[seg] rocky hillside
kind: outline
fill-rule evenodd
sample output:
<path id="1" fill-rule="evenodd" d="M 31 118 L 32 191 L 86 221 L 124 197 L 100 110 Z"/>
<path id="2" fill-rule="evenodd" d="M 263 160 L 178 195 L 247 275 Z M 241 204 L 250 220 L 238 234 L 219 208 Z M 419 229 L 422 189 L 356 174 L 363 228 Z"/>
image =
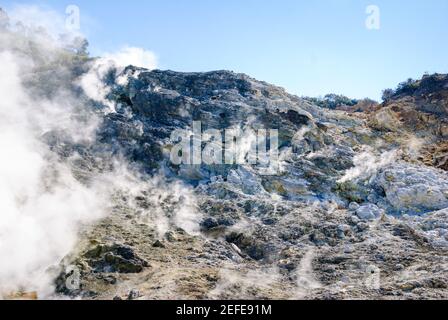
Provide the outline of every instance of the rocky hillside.
<path id="1" fill-rule="evenodd" d="M 58 279 L 58 291 L 63 294 L 91 299 L 228 298 L 315 298 L 322 299 L 345 298 L 416 299 L 447 298 L 448 196 L 446 138 L 446 77 L 438 75 L 425 78 L 411 92 L 399 91 L 373 112 L 356 114 L 324 109 L 287 93 L 282 89 L 240 74 L 224 71 L 205 73 L 180 73 L 169 71 L 150 71 L 129 67 L 109 78 L 110 93 L 108 99 L 117 105 L 116 112 L 105 115 L 97 136 L 101 149 L 119 153 L 151 181 L 156 176 L 164 182 L 146 184 L 136 193 L 116 197 L 113 209 L 105 219 L 84 233 L 76 253 L 67 258 L 66 264 L 74 264 L 82 269 L 80 290 L 66 290 L 64 273 Z M 193 121 L 202 121 L 203 126 L 220 130 L 236 126 L 242 128 L 271 128 L 279 130 L 281 171 L 273 175 L 261 174 L 257 165 L 172 165 L 169 157 L 171 132 L 178 128 L 191 128 Z M 86 150 L 82 160 L 87 168 L 97 168 L 95 150 Z M 190 221 L 187 225 L 178 219 L 181 210 L 190 211 L 181 216 Z"/>
<path id="2" fill-rule="evenodd" d="M 22 293 L 36 290 L 39 297 L 97 299 L 423 299 L 448 298 L 448 108 L 448 77 L 444 75 L 425 76 L 421 81 L 407 81 L 394 91 L 388 90 L 384 104 L 350 102 L 349 108 L 333 107 L 332 100 L 326 102 L 290 95 L 281 88 L 232 72 L 184 73 L 117 66 L 102 59 L 89 59 L 82 39 L 58 45 L 42 41 L 43 35 L 9 29 L 9 20 L 3 19 L 0 35 L 1 74 L 8 74 L 7 81 L 0 77 L 0 140 L 6 160 L 0 183 L 7 220 L 0 220 L 0 253 L 11 257 L 0 265 L 0 296 L 14 292 L 13 297 L 36 296 Z M 264 129 L 278 131 L 279 162 L 276 170 L 250 161 L 227 164 L 189 164 L 172 162 L 172 155 L 178 141 L 171 139 L 174 131 L 194 132 L 194 123 L 201 121 L 202 131 L 240 129 L 242 134 L 236 146 L 244 160 L 249 160 L 249 151 L 255 140 L 251 131 Z M 50 284 L 41 289 L 44 276 L 50 278 Z M 270 135 L 269 147 L 273 149 L 276 143 Z M 215 137 L 214 144 L 229 144 Z M 185 158 L 190 154 L 182 152 L 177 155 Z"/>
<path id="3" fill-rule="evenodd" d="M 398 135 L 402 136 L 405 131 L 409 135 L 415 135 L 422 143 L 419 158 L 426 165 L 448 170 L 448 147 L 447 143 L 448 133 L 448 75 L 435 74 L 433 75 L 425 75 L 421 80 L 417 81 L 409 80 L 399 85 L 396 91 L 392 92 L 386 99 L 382 106 L 382 110 L 376 116 L 374 125 L 393 131 Z"/>

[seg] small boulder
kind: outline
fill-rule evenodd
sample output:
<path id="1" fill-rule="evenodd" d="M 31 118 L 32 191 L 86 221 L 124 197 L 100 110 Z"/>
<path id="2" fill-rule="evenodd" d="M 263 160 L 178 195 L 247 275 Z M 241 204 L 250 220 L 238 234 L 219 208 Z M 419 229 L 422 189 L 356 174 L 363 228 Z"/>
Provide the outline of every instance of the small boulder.
<path id="1" fill-rule="evenodd" d="M 384 190 L 387 200 L 391 206 L 391 208 L 395 213 L 404 214 L 419 215 L 435 211 L 444 209 L 448 207 L 448 177 L 446 172 L 429 167 L 398 163 L 389 167 L 382 172 L 377 179 L 378 185 Z"/>
<path id="2" fill-rule="evenodd" d="M 349 204 L 349 210 L 352 211 L 357 211 L 360 207 L 360 205 L 358 203 L 354 202 L 353 202 Z"/>
<path id="3" fill-rule="evenodd" d="M 140 292 L 138 290 L 134 289 L 130 291 L 128 295 L 127 300 L 135 300 L 141 297 Z"/>
<path id="4" fill-rule="evenodd" d="M 367 204 L 361 206 L 356 210 L 356 214 L 360 219 L 365 220 L 373 220 L 377 219 L 381 217 L 383 213 L 383 210 L 382 210 L 375 205 L 373 204 Z"/>
<path id="5" fill-rule="evenodd" d="M 157 240 L 152 246 L 155 248 L 165 248 L 165 245 L 159 240 Z"/>
<path id="6" fill-rule="evenodd" d="M 112 245 L 99 245 L 85 254 L 85 256 L 88 260 L 88 263 L 93 270 L 98 273 L 139 273 L 143 271 L 145 267 L 149 267 L 148 262 L 138 256 L 132 247 L 116 244 Z"/>

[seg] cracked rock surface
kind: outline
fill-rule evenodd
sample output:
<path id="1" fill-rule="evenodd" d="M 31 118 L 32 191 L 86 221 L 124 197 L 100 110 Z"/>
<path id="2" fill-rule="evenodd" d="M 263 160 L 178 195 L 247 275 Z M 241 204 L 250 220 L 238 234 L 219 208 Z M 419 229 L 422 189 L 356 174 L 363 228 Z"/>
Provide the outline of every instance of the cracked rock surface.
<path id="1" fill-rule="evenodd" d="M 97 138 L 103 148 L 117 152 L 134 164 L 149 179 L 160 175 L 164 177 L 165 191 L 153 185 L 132 194 L 124 192 L 116 200 L 109 216 L 83 234 L 78 250 L 68 257 L 66 263 L 76 264 L 81 270 L 81 288 L 73 292 L 61 290 L 64 294 L 91 299 L 184 299 L 425 299 L 448 298 L 448 219 L 448 173 L 435 163 L 424 162 L 425 148 L 416 148 L 409 141 L 420 138 L 438 145 L 445 137 L 442 130 L 435 131 L 433 124 L 446 129 L 446 110 L 439 107 L 436 116 L 420 108 L 417 101 L 409 102 L 409 96 L 400 96 L 376 108 L 374 112 L 353 113 L 322 109 L 279 88 L 243 75 L 225 71 L 205 73 L 179 73 L 168 71 L 151 71 L 130 67 L 117 76 L 127 76 L 126 85 L 111 83 L 110 99 L 117 104 L 117 112 L 105 116 Z M 279 130 L 281 162 L 281 173 L 264 176 L 256 165 L 174 165 L 169 161 L 170 135 L 174 129 L 191 129 L 192 121 L 201 121 L 204 127 L 221 130 L 236 126 L 243 128 L 271 128 Z M 418 119 L 418 132 L 408 125 L 413 119 L 401 117 L 404 109 Z M 188 217 L 191 223 L 186 227 L 181 217 Z M 170 188 L 175 183 L 180 183 L 181 189 Z M 86 154 L 95 155 L 95 150 L 86 150 Z"/>

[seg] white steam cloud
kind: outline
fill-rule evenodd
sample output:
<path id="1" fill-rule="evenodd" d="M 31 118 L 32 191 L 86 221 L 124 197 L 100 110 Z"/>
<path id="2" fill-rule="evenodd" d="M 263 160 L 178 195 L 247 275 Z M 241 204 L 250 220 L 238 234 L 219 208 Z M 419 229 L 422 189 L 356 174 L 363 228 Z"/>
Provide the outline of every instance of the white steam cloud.
<path id="1" fill-rule="evenodd" d="M 299 265 L 297 269 L 297 298 L 302 298 L 306 296 L 309 292 L 315 289 L 321 288 L 322 286 L 315 278 L 312 264 L 315 257 L 315 254 L 312 248 L 306 252 Z"/>
<path id="2" fill-rule="evenodd" d="M 29 96 L 22 84 L 22 77 L 26 69 L 35 62 L 18 56 L 4 49 L 0 54 L 0 97 L 0 148 L 2 152 L 0 159 L 0 255 L 2 259 L 0 266 L 0 293 L 4 294 L 11 291 L 24 289 L 40 291 L 45 296 L 50 278 L 46 271 L 50 267 L 58 263 L 76 243 L 77 227 L 82 223 L 88 223 L 101 216 L 105 207 L 102 197 L 101 188 L 83 186 L 74 178 L 68 165 L 58 160 L 38 138 L 49 131 L 63 128 L 67 134 L 78 132 L 75 127 L 83 133 L 83 126 L 78 122 L 68 120 L 73 111 L 67 97 L 50 100 L 38 99 Z M 86 136 L 91 130 L 91 122 L 84 125 Z"/>
<path id="3" fill-rule="evenodd" d="M 155 69 L 157 66 L 157 59 L 154 53 L 141 48 L 131 47 L 126 47 L 115 53 L 105 53 L 102 58 L 97 58 L 89 72 L 80 79 L 79 83 L 88 97 L 109 107 L 110 111 L 115 111 L 114 105 L 106 98 L 110 91 L 110 89 L 103 81 L 107 73 L 114 67 L 120 74 L 127 66 L 131 65 L 145 68 L 149 70 Z M 124 74 L 116 80 L 121 85 L 126 85 L 128 77 Z M 138 73 L 133 76 L 138 77 Z"/>
<path id="4" fill-rule="evenodd" d="M 126 195 L 126 201 L 125 206 L 133 211 L 140 222 L 147 224 L 154 228 L 157 232 L 158 237 L 162 238 L 170 229 L 181 228 L 190 234 L 197 235 L 201 232 L 199 225 L 202 217 L 192 188 L 185 185 L 179 181 L 169 181 L 161 174 L 149 179 L 140 176 L 122 163 L 117 163 L 113 174 L 108 177 L 110 183 L 114 185 L 117 190 Z"/>
<path id="5" fill-rule="evenodd" d="M 366 150 L 358 154 L 354 158 L 354 167 L 346 171 L 345 175 L 337 182 L 343 183 L 359 178 L 367 178 L 373 175 L 380 169 L 386 166 L 396 160 L 398 155 L 398 151 L 394 150 L 385 152 L 378 156 L 374 154 L 370 148 L 366 147 Z"/>
<path id="6" fill-rule="evenodd" d="M 74 28 L 68 29 L 66 23 L 66 17 L 53 10 L 49 9 L 42 10 L 40 6 L 25 4 L 17 4 L 8 9 L 8 15 L 10 19 L 10 28 L 27 36 L 31 37 L 41 45 L 49 46 L 60 45 L 66 45 L 73 43 L 74 39 L 79 38 L 84 36 L 81 31 Z"/>
<path id="7" fill-rule="evenodd" d="M 151 209 L 139 213 L 144 220 L 154 224 L 161 235 L 172 227 L 180 227 L 192 234 L 199 232 L 199 220 L 193 191 L 180 183 L 168 182 L 161 177 L 144 179 L 128 168 L 127 162 L 120 159 L 109 159 L 115 168 L 113 172 L 98 174 L 90 172 L 88 182 L 80 182 L 72 161 L 76 161 L 76 154 L 65 160 L 56 154 L 45 141 L 48 135 L 67 140 L 71 143 L 89 146 L 97 140 L 95 134 L 102 116 L 98 110 L 94 113 L 91 106 L 75 95 L 73 88 L 77 86 L 83 89 L 86 96 L 107 106 L 103 113 L 114 112 L 116 106 L 106 98 L 109 90 L 103 83 L 104 77 L 111 68 L 121 71 L 130 64 L 151 69 L 156 67 L 157 59 L 153 53 L 138 48 L 126 47 L 121 51 L 93 61 L 88 59 L 85 52 L 72 47 L 70 42 L 78 36 L 72 34 L 60 38 L 54 36 L 64 31 L 62 18 L 53 11 L 43 11 L 36 7 L 23 6 L 14 8 L 9 28 L 0 25 L 0 127 L 0 255 L 0 299 L 16 292 L 37 292 L 39 297 L 51 297 L 54 292 L 53 282 L 62 259 L 70 253 L 77 244 L 79 231 L 87 224 L 91 224 L 109 213 L 114 205 L 111 200 L 118 191 L 130 195 L 144 195 Z M 70 66 L 80 61 L 91 64 L 89 71 L 79 78 L 74 77 Z M 140 207 L 135 203 L 126 203 L 130 208 L 135 209 Z M 26 22 L 17 25 L 18 19 Z"/>
<path id="8" fill-rule="evenodd" d="M 156 55 L 152 52 L 136 47 L 125 46 L 117 52 L 113 53 L 107 53 L 103 55 L 104 59 L 113 61 L 117 66 L 124 67 L 131 65 L 140 67 L 145 68 L 151 70 L 156 69 L 158 64 Z"/>

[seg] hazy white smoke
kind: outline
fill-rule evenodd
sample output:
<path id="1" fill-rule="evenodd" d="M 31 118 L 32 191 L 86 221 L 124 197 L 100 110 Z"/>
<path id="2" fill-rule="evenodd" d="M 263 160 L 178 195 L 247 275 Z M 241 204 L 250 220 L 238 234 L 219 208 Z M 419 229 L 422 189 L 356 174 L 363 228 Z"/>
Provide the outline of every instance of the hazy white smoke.
<path id="1" fill-rule="evenodd" d="M 2 259 L 0 265 L 0 294 L 20 289 L 41 291 L 44 295 L 49 288 L 46 269 L 58 263 L 69 251 L 75 243 L 79 224 L 90 222 L 102 215 L 104 206 L 101 188 L 88 188 L 80 184 L 72 175 L 69 167 L 57 159 L 39 139 L 46 131 L 64 128 L 68 135 L 79 123 L 68 121 L 70 109 L 67 105 L 67 100 L 63 101 L 38 99 L 29 96 L 22 84 L 22 76 L 27 68 L 35 62 L 3 50 L 0 54 L 0 109 L 0 150 L 2 151 L 0 159 L 0 255 Z M 82 127 L 76 129 L 83 131 Z"/>
<path id="2" fill-rule="evenodd" d="M 419 156 L 422 149 L 427 143 L 426 139 L 420 138 L 415 137 L 417 136 L 411 135 L 405 142 L 405 151 L 409 156 L 412 160 L 417 160 Z"/>
<path id="3" fill-rule="evenodd" d="M 143 195 L 151 206 L 148 210 L 142 210 L 137 203 L 128 203 L 129 207 L 141 210 L 140 214 L 162 234 L 172 227 L 180 227 L 191 233 L 198 232 L 199 218 L 192 190 L 179 183 L 166 181 L 161 178 L 145 179 L 128 169 L 126 161 L 115 159 L 115 171 L 98 175 L 91 173 L 88 186 L 78 181 L 73 175 L 70 160 L 61 160 L 44 141 L 43 137 L 52 133 L 76 143 L 87 145 L 96 142 L 95 134 L 99 121 L 88 105 L 83 105 L 79 97 L 73 97 L 72 87 L 77 84 L 84 89 L 87 96 L 109 107 L 105 112 L 113 112 L 115 105 L 106 98 L 109 92 L 102 80 L 109 70 L 114 69 L 120 72 L 129 63 L 151 68 L 156 66 L 156 58 L 152 53 L 136 48 L 126 48 L 120 52 L 95 61 L 87 74 L 77 80 L 73 79 L 68 65 L 73 62 L 73 51 L 67 51 L 67 42 L 74 37 L 64 37 L 62 43 L 51 35 L 63 21 L 53 12 L 44 12 L 35 7 L 22 7 L 15 10 L 13 16 L 17 19 L 28 19 L 30 23 L 0 31 L 0 133 L 0 299 L 12 292 L 22 291 L 37 291 L 40 297 L 47 297 L 53 293 L 52 279 L 57 275 L 50 272 L 76 245 L 78 233 L 83 226 L 94 222 L 110 211 L 111 197 L 117 190 L 131 196 Z M 49 74 L 56 79 L 55 84 L 40 80 L 40 76 Z M 35 27 L 42 26 L 49 29 L 49 33 Z M 36 90 L 42 94 L 35 94 Z"/>
<path id="4" fill-rule="evenodd" d="M 103 81 L 109 71 L 115 69 L 117 73 L 122 74 L 117 80 L 118 84 L 125 86 L 128 80 L 128 75 L 121 73 L 125 68 L 130 65 L 141 67 L 151 70 L 157 68 L 157 59 L 154 53 L 140 48 L 130 47 L 125 47 L 116 53 L 105 53 L 102 58 L 96 59 L 89 72 L 80 79 L 79 83 L 88 97 L 109 107 L 110 111 L 114 111 L 115 109 L 113 104 L 107 99 L 107 95 L 110 93 L 110 89 Z M 134 74 L 135 78 L 139 74 Z"/>
<path id="5" fill-rule="evenodd" d="M 105 53 L 103 56 L 104 59 L 113 61 L 117 66 L 124 67 L 131 65 L 144 68 L 151 70 L 156 69 L 158 64 L 156 55 L 153 52 L 142 49 L 143 48 L 125 46 L 117 52 L 113 53 Z"/>
<path id="6" fill-rule="evenodd" d="M 68 79 L 63 57 L 70 59 L 70 55 L 63 54 L 64 43 L 57 42 L 43 31 L 32 28 L 23 27 L 23 29 L 0 30 L 0 110 L 0 258 L 0 297 L 19 290 L 30 291 L 38 291 L 41 297 L 52 293 L 51 279 L 54 275 L 48 272 L 49 268 L 58 265 L 61 260 L 75 245 L 79 229 L 83 224 L 90 223 L 102 216 L 107 208 L 105 199 L 109 189 L 108 185 L 96 179 L 87 187 L 74 178 L 70 166 L 58 158 L 42 141 L 45 134 L 53 132 L 66 136 L 74 143 L 88 143 L 94 140 L 97 120 L 92 114 L 87 114 L 85 109 L 63 84 L 57 88 L 57 94 L 45 95 L 32 94 L 32 89 L 40 89 L 43 93 L 54 88 L 44 81 L 39 81 L 39 72 L 43 73 L 49 71 L 62 83 Z M 53 24 L 53 13 L 40 12 L 35 8 L 20 8 L 13 12 L 13 16 L 27 19 L 29 15 L 40 20 L 39 24 L 48 27 Z M 84 112 L 86 116 L 82 121 L 79 115 Z M 33 83 L 27 88 L 24 83 Z"/>
<path id="7" fill-rule="evenodd" d="M 312 264 L 315 257 L 315 254 L 312 248 L 306 252 L 299 265 L 297 269 L 297 292 L 298 298 L 302 298 L 306 296 L 311 290 L 317 289 L 323 286 L 315 279 L 314 272 Z"/>
<path id="8" fill-rule="evenodd" d="M 55 38 L 58 45 L 64 45 L 69 44 L 77 37 L 84 37 L 80 30 L 76 30 L 72 28 L 68 31 L 66 24 L 66 17 L 53 10 L 47 8 L 43 10 L 39 6 L 26 4 L 16 4 L 7 11 L 11 21 L 10 26 L 13 30 L 24 33 L 37 41 L 42 45 L 55 45 Z M 84 24 L 86 19 L 84 19 Z"/>
<path id="9" fill-rule="evenodd" d="M 337 182 L 342 183 L 349 181 L 359 178 L 367 178 L 371 176 L 375 173 L 381 168 L 386 166 L 391 163 L 397 159 L 397 151 L 395 150 L 385 152 L 379 156 L 377 156 L 373 153 L 371 149 L 367 148 L 366 150 L 360 153 L 354 157 L 354 167 L 346 171 L 345 175 Z"/>
<path id="10" fill-rule="evenodd" d="M 159 237 L 161 238 L 171 229 L 181 228 L 190 234 L 199 234 L 200 229 L 199 225 L 202 218 L 200 211 L 197 204 L 193 189 L 178 181 L 169 181 L 161 174 L 151 177 L 141 177 L 136 172 L 129 169 L 123 161 L 115 165 L 114 172 L 106 177 L 111 185 L 117 190 L 126 195 L 126 201 L 123 205 L 128 209 L 133 210 L 141 223 L 148 224 L 156 230 Z"/>
<path id="11" fill-rule="evenodd" d="M 221 267 L 219 274 L 219 280 L 215 288 L 209 292 L 209 298 L 214 299 L 230 298 L 226 295 L 230 294 L 232 298 L 237 297 L 241 299 L 255 299 L 260 298 L 256 295 L 258 291 L 268 291 L 282 282 L 282 277 L 277 268 L 259 268 L 247 271 L 240 270 L 229 265 L 230 266 L 225 265 Z"/>
<path id="12" fill-rule="evenodd" d="M 37 6 L 33 5 L 22 4 L 20 5 L 16 5 L 9 9 L 8 14 L 13 24 L 19 23 L 23 26 L 30 30 L 38 28 L 42 28 L 47 33 L 55 38 L 64 31 L 65 25 L 64 17 L 55 11 L 47 9 L 48 10 L 43 10 Z"/>
<path id="13" fill-rule="evenodd" d="M 94 101 L 99 102 L 108 107 L 111 112 L 115 111 L 115 106 L 111 101 L 107 99 L 107 96 L 110 92 L 110 88 L 105 84 L 104 79 L 106 75 L 111 69 L 115 67 L 113 61 L 101 59 L 97 59 L 90 68 L 89 72 L 84 75 L 78 80 L 80 86 L 84 91 L 87 96 Z"/>

